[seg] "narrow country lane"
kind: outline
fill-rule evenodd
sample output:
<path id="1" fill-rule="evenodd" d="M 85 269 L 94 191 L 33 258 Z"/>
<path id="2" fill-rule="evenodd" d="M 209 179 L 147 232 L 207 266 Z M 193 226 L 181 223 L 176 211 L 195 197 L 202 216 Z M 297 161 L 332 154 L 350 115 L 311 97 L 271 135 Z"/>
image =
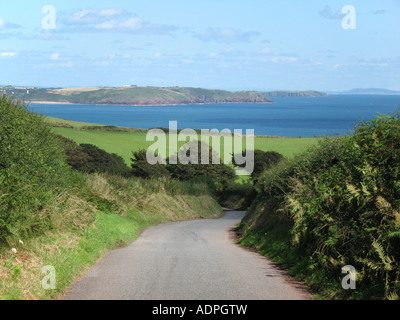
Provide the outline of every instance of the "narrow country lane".
<path id="1" fill-rule="evenodd" d="M 269 260 L 255 252 L 240 247 L 234 240 L 232 230 L 243 217 L 244 212 L 228 211 L 225 216 L 219 219 L 198 220 L 163 224 L 147 229 L 137 240 L 127 247 L 109 252 L 79 281 L 72 286 L 64 297 L 65 300 L 229 300 L 304 300 L 313 298 L 301 285 L 289 277 Z"/>

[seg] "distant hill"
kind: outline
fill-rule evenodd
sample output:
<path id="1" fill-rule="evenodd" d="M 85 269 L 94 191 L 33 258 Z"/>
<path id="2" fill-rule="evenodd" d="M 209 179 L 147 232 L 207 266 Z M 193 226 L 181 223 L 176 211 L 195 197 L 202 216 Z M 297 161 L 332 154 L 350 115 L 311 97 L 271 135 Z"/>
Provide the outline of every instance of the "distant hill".
<path id="1" fill-rule="evenodd" d="M 304 91 L 294 91 L 284 90 L 280 90 L 278 91 L 274 91 L 258 92 L 261 94 L 267 97 L 272 97 L 270 98 L 277 97 L 324 97 L 329 96 L 329 94 L 322 92 L 310 90 Z"/>
<path id="2" fill-rule="evenodd" d="M 329 95 L 322 92 L 309 90 L 307 91 L 290 91 L 286 90 L 274 91 L 234 91 L 216 90 L 187 87 L 162 87 L 140 86 L 108 87 L 64 88 L 48 88 L 26 87 L 0 86 L 0 91 L 10 94 L 29 103 L 41 102 L 58 103 L 87 104 L 122 105 L 167 105 L 190 104 L 221 103 L 273 103 L 269 98 L 278 97 L 322 97 Z"/>
<path id="3" fill-rule="evenodd" d="M 40 102 L 63 103 L 86 104 L 123 105 L 163 105 L 186 104 L 225 103 L 272 103 L 272 101 L 263 94 L 253 91 L 239 91 L 235 92 L 220 90 L 215 90 L 185 87 L 152 87 L 136 86 L 114 87 L 71 88 L 42 88 L 22 87 L 2 86 L 0 90 L 9 94 L 13 94 L 16 98 L 24 100 L 29 103 Z"/>
<path id="4" fill-rule="evenodd" d="M 332 94 L 350 94 L 355 95 L 360 94 L 365 95 L 369 94 L 374 95 L 400 95 L 400 91 L 395 91 L 386 89 L 376 88 L 357 88 L 351 90 L 339 92 L 332 92 Z"/>

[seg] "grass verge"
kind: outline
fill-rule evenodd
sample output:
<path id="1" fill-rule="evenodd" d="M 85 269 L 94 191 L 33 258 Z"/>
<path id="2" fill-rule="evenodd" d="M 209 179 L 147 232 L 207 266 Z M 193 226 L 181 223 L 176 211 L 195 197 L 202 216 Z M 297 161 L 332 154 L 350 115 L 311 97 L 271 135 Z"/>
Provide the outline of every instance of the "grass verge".
<path id="1" fill-rule="evenodd" d="M 70 191 L 55 199 L 51 205 L 45 209 L 53 218 L 53 225 L 50 230 L 39 236 L 26 239 L 15 239 L 12 243 L 12 249 L 3 246 L 0 250 L 0 300 L 52 300 L 61 298 L 69 286 L 78 279 L 107 252 L 116 248 L 123 247 L 135 240 L 142 230 L 152 225 L 168 222 L 204 218 L 217 218 L 223 214 L 221 207 L 209 195 L 198 190 L 194 193 L 187 192 L 182 184 L 176 181 L 129 179 L 101 174 L 86 175 L 86 187 L 82 190 Z M 42 273 L 44 266 L 53 266 L 56 272 L 56 288 L 47 290 L 43 288 L 42 282 L 46 280 L 47 273 Z"/>

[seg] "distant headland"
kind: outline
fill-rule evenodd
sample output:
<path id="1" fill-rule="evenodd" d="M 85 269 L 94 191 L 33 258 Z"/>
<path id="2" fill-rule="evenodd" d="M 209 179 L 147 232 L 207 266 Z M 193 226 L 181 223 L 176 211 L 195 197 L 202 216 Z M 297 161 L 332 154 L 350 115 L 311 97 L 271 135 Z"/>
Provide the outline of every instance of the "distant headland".
<path id="1" fill-rule="evenodd" d="M 185 87 L 164 87 L 142 86 L 104 87 L 68 88 L 50 88 L 28 87 L 0 86 L 0 92 L 11 95 L 28 103 L 74 104 L 128 105 L 172 105 L 195 104 L 226 103 L 274 103 L 270 98 L 277 97 L 315 97 L 328 96 L 327 93 L 315 91 L 288 91 L 284 90 L 280 91 L 232 91 Z"/>

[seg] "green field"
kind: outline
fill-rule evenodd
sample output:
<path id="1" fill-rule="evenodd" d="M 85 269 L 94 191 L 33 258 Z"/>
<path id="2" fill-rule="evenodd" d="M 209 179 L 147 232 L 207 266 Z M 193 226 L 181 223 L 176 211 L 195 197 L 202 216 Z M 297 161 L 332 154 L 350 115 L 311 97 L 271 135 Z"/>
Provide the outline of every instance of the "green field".
<path id="1" fill-rule="evenodd" d="M 54 128 L 55 132 L 65 137 L 73 140 L 79 144 L 85 143 L 95 145 L 104 150 L 110 153 L 114 153 L 121 156 L 128 164 L 132 155 L 132 151 L 143 149 L 145 149 L 150 146 L 153 142 L 146 142 L 146 133 L 115 132 L 103 131 L 86 130 L 66 128 Z"/>
<path id="2" fill-rule="evenodd" d="M 311 146 L 317 143 L 319 139 L 312 137 L 313 138 L 306 137 L 302 138 L 294 137 L 255 137 L 255 149 L 266 151 L 275 151 L 280 153 L 286 157 L 291 158 L 297 154 L 302 152 Z"/>
<path id="3" fill-rule="evenodd" d="M 51 124 L 65 124 L 71 126 L 75 128 L 81 128 L 84 126 L 105 126 L 101 124 L 97 124 L 82 122 L 66 120 L 52 117 L 50 117 L 46 116 L 46 121 Z"/>
<path id="4" fill-rule="evenodd" d="M 79 144 L 86 143 L 95 145 L 105 150 L 110 153 L 114 153 L 120 155 L 129 165 L 132 152 L 142 149 L 146 149 L 155 142 L 146 141 L 147 132 L 122 132 L 95 130 L 91 130 L 81 129 L 85 126 L 100 126 L 100 125 L 70 121 L 53 118 L 48 118 L 49 123 L 60 123 L 72 126 L 73 128 L 54 127 L 55 132 L 63 136 L 73 140 Z M 286 157 L 291 158 L 296 154 L 305 150 L 310 146 L 318 142 L 318 138 L 302 138 L 272 137 L 265 137 L 257 136 L 255 139 L 255 149 L 259 149 L 265 151 L 275 151 L 280 153 Z"/>

